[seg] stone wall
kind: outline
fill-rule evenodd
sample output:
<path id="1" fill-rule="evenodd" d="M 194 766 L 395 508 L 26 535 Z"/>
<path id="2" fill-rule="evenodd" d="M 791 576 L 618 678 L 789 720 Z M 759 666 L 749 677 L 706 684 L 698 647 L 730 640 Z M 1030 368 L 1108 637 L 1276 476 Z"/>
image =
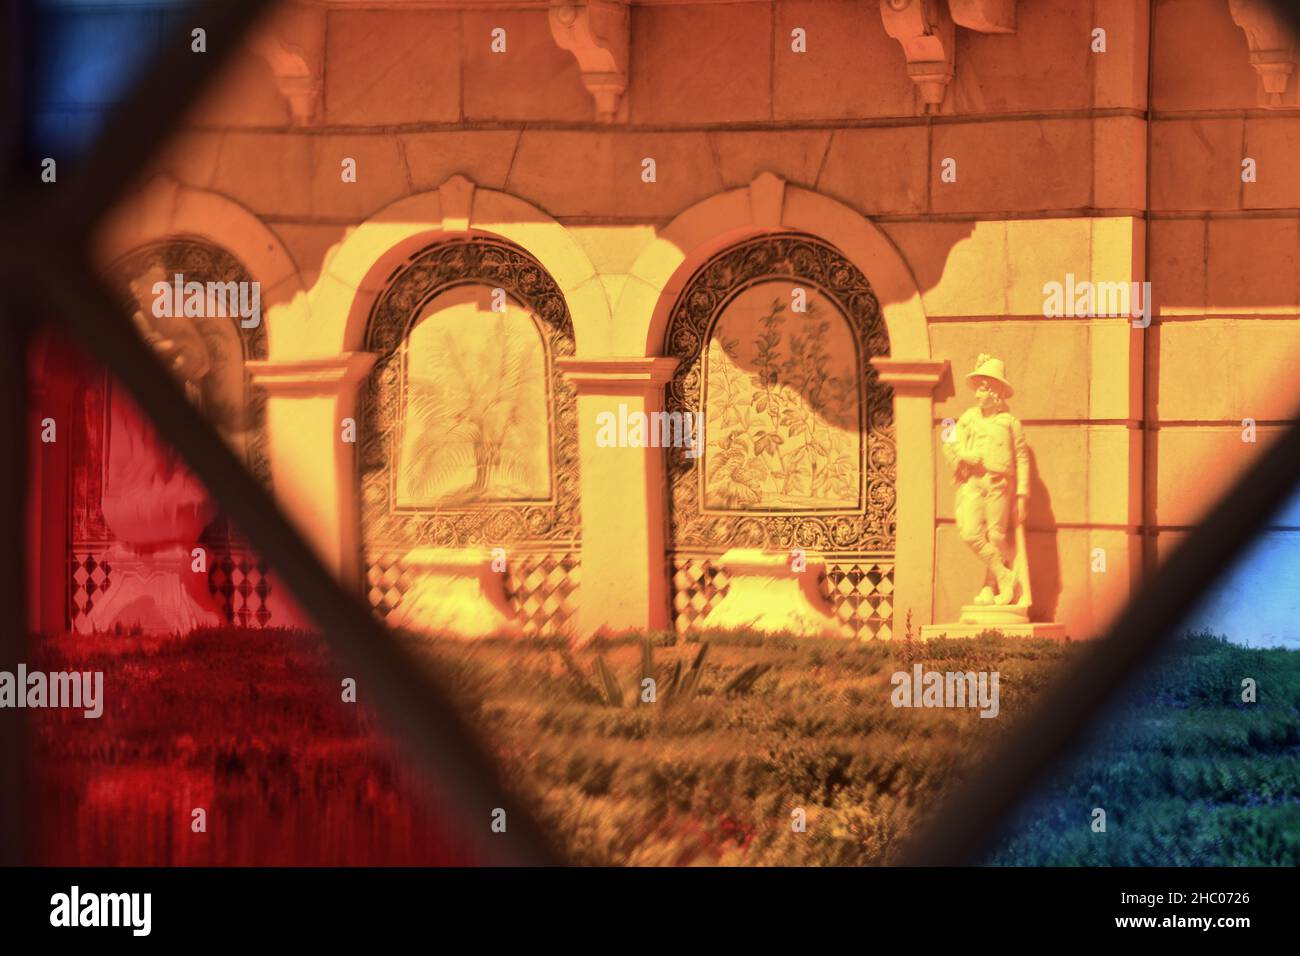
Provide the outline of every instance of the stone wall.
<path id="1" fill-rule="evenodd" d="M 776 227 L 806 194 L 882 233 L 919 294 L 924 336 L 893 356 L 950 363 L 933 396 L 931 448 L 971 399 L 963 378 L 982 351 L 1005 359 L 1036 464 L 1028 530 L 1038 618 L 1061 620 L 1075 637 L 1098 635 L 1139 578 L 1294 413 L 1298 289 L 1300 111 L 1263 108 L 1246 38 L 1223 0 L 1167 0 L 1148 6 L 1128 0 L 1016 2 L 1014 34 L 955 29 L 953 77 L 937 109 L 929 112 L 876 2 L 805 0 L 799 2 L 645 3 L 630 8 L 628 87 L 612 124 L 599 124 L 576 57 L 554 42 L 545 4 L 286 4 L 274 29 L 294 38 L 320 94 L 288 96 L 282 60 L 242 55 L 160 164 L 161 178 L 125 214 L 110 247 L 175 226 L 186 201 L 209 211 L 184 221 L 235 252 L 229 230 L 239 230 L 277 275 L 268 318 L 270 410 L 278 490 L 344 575 L 356 575 L 350 453 L 331 439 L 363 367 L 359 319 L 392 266 L 441 229 L 491 222 L 550 269 L 570 300 L 578 359 L 637 359 L 663 354 L 653 326 L 624 320 L 664 308 L 641 300 L 662 292 L 644 280 L 665 256 L 674 275 L 742 237 L 726 210 L 742 203 L 759 229 L 760 182 L 776 182 Z M 940 463 L 910 509 L 934 530 L 894 611 L 913 610 L 916 623 L 952 620 L 981 573 L 952 524 L 952 489 Z M 616 567 L 602 602 L 639 587 L 663 601 L 660 462 L 599 463 L 619 518 L 630 500 L 649 517 L 618 530 L 637 568 Z M 1068 277 L 1108 282 L 1151 281 L 1156 317 L 1145 331 L 1120 318 L 1045 318 L 1043 284 Z M 662 625 L 668 618 L 632 600 L 631 610 L 596 623 Z M 638 400 L 654 405 L 667 372 L 644 366 Z M 328 444 L 336 467 L 306 475 L 298 459 Z M 803 230 L 830 239 L 830 212 L 804 218 Z M 854 260 L 874 286 L 890 285 L 877 261 Z M 1241 442 L 1242 418 L 1257 421 L 1259 444 Z M 604 518 L 584 497 L 584 534 Z M 1241 182 L 1243 157 L 1257 160 L 1258 182 Z M 791 52 L 792 29 L 806 30 L 807 53 Z M 342 159 L 356 160 L 356 183 L 340 181 Z M 506 53 L 491 52 L 492 30 L 506 29 Z M 656 160 L 656 182 L 641 181 L 644 158 Z M 584 601 L 603 593 L 587 568 Z M 1106 52 L 1090 51 L 1096 27 L 1105 29 Z M 954 183 L 941 176 L 947 158 L 956 160 Z"/>

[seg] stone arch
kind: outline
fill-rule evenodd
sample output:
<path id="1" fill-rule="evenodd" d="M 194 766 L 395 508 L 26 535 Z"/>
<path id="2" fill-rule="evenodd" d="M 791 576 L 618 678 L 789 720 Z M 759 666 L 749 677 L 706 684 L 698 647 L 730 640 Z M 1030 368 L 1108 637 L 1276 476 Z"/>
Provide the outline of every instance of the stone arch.
<path id="1" fill-rule="evenodd" d="M 840 633 L 854 637 L 890 636 L 896 528 L 896 452 L 893 422 L 893 394 L 868 360 L 888 356 L 890 345 L 877 298 L 867 278 L 833 246 L 805 233 L 779 232 L 748 238 L 715 254 L 691 276 L 673 303 L 663 349 L 679 362 L 666 390 L 666 410 L 703 421 L 703 453 L 668 457 L 670 549 L 678 580 L 673 596 L 676 627 L 687 630 L 726 590 L 712 579 L 727 570 L 714 561 L 731 548 L 757 548 L 782 556 L 797 549 L 825 560 L 824 595 L 837 614 Z"/>
<path id="2" fill-rule="evenodd" d="M 695 270 L 716 253 L 747 238 L 773 232 L 799 232 L 815 236 L 833 245 L 868 277 L 878 299 L 895 359 L 928 360 L 930 355 L 926 321 L 919 286 L 901 253 L 874 223 L 846 205 L 813 191 L 789 185 L 772 173 L 762 173 L 750 185 L 710 197 L 679 214 L 637 258 L 614 309 L 614 354 L 656 354 L 662 342 L 673 303 Z"/>
<path id="3" fill-rule="evenodd" d="M 564 630 L 575 612 L 569 599 L 576 587 L 581 539 L 577 399 L 574 387 L 562 374 L 560 360 L 574 355 L 574 324 L 559 285 L 543 266 L 516 244 L 494 236 L 464 234 L 439 237 L 413 252 L 390 275 L 374 299 L 360 346 L 375 362 L 363 386 L 358 419 L 361 528 L 369 600 L 379 613 L 410 626 L 408 609 L 434 599 L 439 580 L 428 556 L 431 550 L 469 555 L 497 548 L 507 549 L 505 599 L 524 634 Z"/>
<path id="4" fill-rule="evenodd" d="M 213 364 L 203 382 L 212 384 L 204 393 L 214 401 L 204 406 L 210 423 L 240 451 L 250 471 L 266 485 L 270 484 L 270 466 L 266 447 L 265 394 L 253 384 L 252 365 L 267 358 L 267 336 L 265 320 L 243 328 L 240 317 L 234 315 L 203 323 L 199 330 Z M 133 281 L 151 271 L 154 277 L 167 282 L 178 273 L 196 282 L 256 282 L 246 265 L 224 245 L 202 236 L 176 234 L 138 246 L 112 262 L 113 280 Z M 148 303 L 142 300 L 146 289 L 122 290 L 129 307 L 147 308 Z"/>
<path id="5" fill-rule="evenodd" d="M 393 270 L 413 253 L 442 237 L 459 238 L 474 235 L 508 241 L 536 260 L 555 282 L 572 316 L 577 353 L 604 353 L 609 339 L 610 309 L 605 291 L 588 256 L 565 227 L 538 208 L 508 193 L 479 188 L 463 176 L 453 176 L 437 190 L 419 193 L 392 203 L 352 230 L 331 253 L 311 295 L 310 324 L 278 344 L 273 335 L 272 356 L 288 359 L 318 357 L 363 349 L 366 324 L 373 304 Z"/>
<path id="6" fill-rule="evenodd" d="M 260 283 L 264 323 L 269 329 L 277 323 L 264 321 L 275 311 L 300 306 L 306 294 L 297 265 L 277 235 L 257 216 L 242 205 L 218 193 L 180 183 L 168 174 L 154 176 L 140 191 L 122 203 L 98 238 L 96 249 L 98 259 L 105 267 L 141 247 L 181 236 L 198 238 L 230 253 L 246 269 L 252 280 Z"/>
<path id="7" fill-rule="evenodd" d="M 748 186 L 709 197 L 677 216 L 637 258 L 615 306 L 611 352 L 620 355 L 659 355 L 663 346 L 672 312 L 687 284 L 702 266 L 723 250 L 756 237 L 795 233 L 811 236 L 832 246 L 866 277 L 876 297 L 887 336 L 889 355 L 871 355 L 870 362 L 879 374 L 879 381 L 893 389 L 897 498 L 892 607 L 900 627 L 909 612 L 915 625 L 930 622 L 933 612 L 935 533 L 935 472 L 933 390 L 947 376 L 946 362 L 931 361 L 927 323 L 920 288 L 907 262 L 886 235 L 867 218 L 836 200 L 785 182 L 772 173 L 762 173 Z M 684 569 L 674 568 L 675 585 L 681 584 Z"/>
<path id="8" fill-rule="evenodd" d="M 186 389 L 203 395 L 211 422 L 245 460 L 252 474 L 268 486 L 272 483 L 265 391 L 256 385 L 255 368 L 268 356 L 268 331 L 286 311 L 304 306 L 305 292 L 296 264 L 274 232 L 247 208 L 215 192 L 188 186 L 167 175 L 157 175 L 117 209 L 95 241 L 95 258 L 128 305 L 140 306 L 141 289 L 127 290 L 126 284 L 150 271 L 169 275 L 178 271 L 194 281 L 257 283 L 260 311 L 258 324 L 245 328 L 237 316 L 198 329 L 211 364 L 201 379 L 189 382 Z M 209 553 L 208 586 L 217 611 L 227 620 L 246 625 L 289 622 L 277 593 L 273 598 L 270 570 L 219 514 L 199 538 Z M 111 543 L 110 529 L 93 527 L 91 521 L 85 532 L 89 537 L 74 554 L 72 615 L 91 609 L 89 593 L 83 608 L 74 597 L 94 579 L 90 574 L 110 573 L 107 561 L 89 571 L 96 546 Z M 104 387 L 105 410 L 110 406 L 111 386 Z M 79 628 L 98 625 L 84 620 L 73 621 Z M 74 526 L 80 514 L 74 510 Z"/>

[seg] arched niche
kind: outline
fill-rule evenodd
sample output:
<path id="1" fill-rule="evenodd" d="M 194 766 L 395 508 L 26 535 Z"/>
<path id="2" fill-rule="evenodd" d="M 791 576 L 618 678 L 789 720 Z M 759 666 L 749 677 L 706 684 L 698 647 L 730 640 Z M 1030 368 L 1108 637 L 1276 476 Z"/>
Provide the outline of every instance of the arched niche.
<path id="1" fill-rule="evenodd" d="M 96 608 L 125 570 L 119 556 L 117 569 L 111 556 L 175 546 L 185 536 L 179 516 L 193 512 L 194 534 L 206 551 L 208 604 L 226 622 L 247 626 L 271 624 L 271 586 L 266 565 L 233 530 L 213 501 L 172 449 L 162 442 L 126 392 L 118 392 L 109 374 L 99 367 L 82 377 L 74 392 L 68 468 L 70 488 L 69 624 L 82 631 L 117 626 L 111 606 Z M 107 276 L 144 339 L 157 349 L 187 395 L 257 478 L 269 485 L 264 396 L 252 383 L 247 363 L 267 356 L 264 322 L 245 328 L 238 314 L 158 314 L 154 284 L 181 282 L 251 290 L 253 281 L 246 266 L 228 250 L 198 236 L 178 235 L 146 241 L 108 264 Z M 161 501 L 137 489 L 157 486 L 166 485 L 165 496 L 188 495 L 188 505 Z"/>
<path id="2" fill-rule="evenodd" d="M 364 349 L 377 357 L 361 392 L 359 461 L 363 545 L 369 598 L 382 616 L 396 607 L 408 585 L 402 558 L 416 548 L 503 548 L 509 553 L 507 595 L 525 619 L 525 632 L 556 629 L 574 613 L 569 599 L 577 587 L 580 534 L 577 407 L 574 389 L 560 374 L 556 359 L 575 354 L 573 327 L 565 297 L 547 271 L 519 247 L 494 237 L 444 238 L 412 253 L 394 272 L 375 300 L 365 328 Z"/>
<path id="3" fill-rule="evenodd" d="M 834 246 L 809 234 L 771 233 L 737 243 L 712 256 L 686 280 L 670 309 L 663 352 L 680 360 L 665 393 L 665 410 L 703 417 L 704 439 L 702 455 L 673 454 L 668 457 L 669 545 L 673 570 L 675 624 L 684 631 L 705 614 L 727 587 L 716 558 L 734 546 L 783 553 L 798 549 L 827 559 L 825 590 L 847 636 L 889 636 L 892 626 L 891 592 L 897 525 L 895 484 L 897 479 L 893 392 L 879 378 L 869 359 L 890 354 L 890 344 L 879 301 L 866 276 Z"/>
<path id="4" fill-rule="evenodd" d="M 154 314 L 154 282 L 165 282 L 171 287 L 179 274 L 184 282 L 250 288 L 254 280 L 243 264 L 229 251 L 200 237 L 178 236 L 146 243 L 118 259 L 111 268 L 111 276 L 125 296 L 125 306 L 137 316 L 137 324 L 152 339 L 193 339 L 194 347 L 202 354 L 205 368 L 198 377 L 186 377 L 183 371 L 175 370 L 191 399 L 197 402 L 208 420 L 259 479 L 269 486 L 270 471 L 266 448 L 265 397 L 252 383 L 246 363 L 267 358 L 266 326 L 259 315 L 257 323 L 245 328 L 238 315 L 161 318 Z"/>

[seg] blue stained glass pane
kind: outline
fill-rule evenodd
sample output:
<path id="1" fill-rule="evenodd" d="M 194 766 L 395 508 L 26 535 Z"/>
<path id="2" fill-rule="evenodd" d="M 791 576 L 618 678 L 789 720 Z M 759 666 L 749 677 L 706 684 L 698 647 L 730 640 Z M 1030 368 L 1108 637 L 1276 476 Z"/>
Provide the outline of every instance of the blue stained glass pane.
<path id="1" fill-rule="evenodd" d="M 124 0 L 42 0 L 34 4 L 30 25 L 29 135 L 31 148 L 38 154 L 68 161 L 85 152 L 115 106 L 156 53 L 168 27 L 174 28 L 190 4 L 181 0 L 154 0 L 147 2 Z"/>

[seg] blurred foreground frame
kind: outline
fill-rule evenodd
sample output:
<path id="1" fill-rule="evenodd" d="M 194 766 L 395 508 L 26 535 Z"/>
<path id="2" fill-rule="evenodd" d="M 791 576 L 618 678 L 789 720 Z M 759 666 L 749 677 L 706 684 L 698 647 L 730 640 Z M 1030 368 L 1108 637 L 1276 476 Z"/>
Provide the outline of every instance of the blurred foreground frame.
<path id="1" fill-rule="evenodd" d="M 4 211 L 0 315 L 3 363 L 0 416 L 8 458 L 0 476 L 0 533 L 8 543 L 0 580 L 9 619 L 0 628 L 0 668 L 26 659 L 25 512 L 27 419 L 24 351 L 31 317 L 66 330 L 127 387 L 162 437 L 180 453 L 230 518 L 248 535 L 312 620 L 326 623 L 321 633 L 374 696 L 377 708 L 428 773 L 458 831 L 468 835 L 484 863 L 541 865 L 565 862 L 530 814 L 509 796 L 494 765 L 449 699 L 361 601 L 340 587 L 276 505 L 172 380 L 91 264 L 90 240 L 98 224 L 137 177 L 261 13 L 271 6 L 269 0 L 208 0 L 195 4 L 187 20 L 207 29 L 208 51 L 202 58 L 190 53 L 190 26 L 181 27 L 147 69 L 74 173 L 54 190 L 41 186 L 21 151 L 22 97 L 21 6 L 10 2 L 5 8 L 2 133 L 9 158 Z M 953 791 L 921 832 L 912 835 L 900 862 L 908 866 L 975 862 L 1004 821 L 1137 673 L 1291 493 L 1300 472 L 1300 426 L 1292 426 L 1270 447 L 1146 583 L 1106 636 L 1044 696 L 1040 706 L 966 783 Z M 0 788 L 0 864 L 31 864 L 25 844 L 30 828 L 21 788 Z M 25 740 L 19 710 L 0 719 L 0 778 L 24 781 Z M 494 808 L 507 810 L 508 832 L 493 835 L 488 825 Z M 1300 24 L 1299 4 L 1278 4 L 1290 21 Z"/>

